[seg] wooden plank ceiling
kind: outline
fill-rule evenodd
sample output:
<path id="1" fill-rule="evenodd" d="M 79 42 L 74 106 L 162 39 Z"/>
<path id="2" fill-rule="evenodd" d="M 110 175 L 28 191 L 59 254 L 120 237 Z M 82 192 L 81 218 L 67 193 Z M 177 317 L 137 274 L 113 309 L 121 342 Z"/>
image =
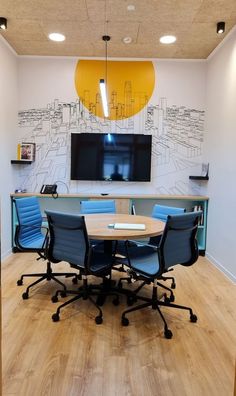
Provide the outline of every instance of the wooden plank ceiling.
<path id="1" fill-rule="evenodd" d="M 236 0 L 105 0 L 0 0 L 0 16 L 8 18 L 8 31 L 1 31 L 2 35 L 19 55 L 77 56 L 86 57 L 103 57 L 105 53 L 105 45 L 102 39 L 103 34 L 108 34 L 112 37 L 108 45 L 108 57 L 146 58 L 171 58 L 206 59 L 209 55 L 236 23 Z M 52 42 L 48 38 L 49 32 L 60 32 L 66 36 L 66 41 L 59 43 Z M 168 34 L 174 35 L 178 38 L 174 44 L 166 45 L 159 43 L 159 37 Z M 216 32 L 216 24 L 220 21 L 226 21 L 226 32 L 220 36 Z M 123 37 L 131 37 L 132 41 L 129 45 L 123 42 Z M 136 8 L 130 11 L 126 8 L 131 4 Z"/>

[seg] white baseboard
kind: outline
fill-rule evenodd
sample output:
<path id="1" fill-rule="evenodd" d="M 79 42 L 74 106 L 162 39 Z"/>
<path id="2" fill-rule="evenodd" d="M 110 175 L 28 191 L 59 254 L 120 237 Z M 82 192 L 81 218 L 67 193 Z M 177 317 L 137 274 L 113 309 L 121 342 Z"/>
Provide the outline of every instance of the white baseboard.
<path id="1" fill-rule="evenodd" d="M 236 283 L 236 276 L 234 275 L 221 264 L 212 256 L 208 253 L 206 251 L 206 256 L 213 265 L 214 265 L 222 272 L 234 283 Z"/>
<path id="2" fill-rule="evenodd" d="M 9 251 L 4 252 L 1 256 L 1 260 L 2 262 L 13 254 L 11 249 L 7 250 Z"/>

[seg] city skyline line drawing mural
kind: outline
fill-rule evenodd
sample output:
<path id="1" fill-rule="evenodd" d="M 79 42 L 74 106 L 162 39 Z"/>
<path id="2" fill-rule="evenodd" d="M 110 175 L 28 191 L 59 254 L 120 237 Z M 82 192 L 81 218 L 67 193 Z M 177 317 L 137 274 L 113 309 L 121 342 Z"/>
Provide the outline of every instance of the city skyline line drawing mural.
<path id="1" fill-rule="evenodd" d="M 86 60 L 79 60 L 76 66 L 75 75 L 75 83 L 76 91 L 83 105 L 89 112 L 97 117 L 104 118 L 99 87 L 99 79 L 107 77 L 108 104 L 109 108 L 109 120 L 122 120 L 133 116 L 141 111 L 149 102 L 154 90 L 155 84 L 155 71 L 152 61 L 114 61 Z M 106 66 L 107 62 L 107 76 L 105 76 Z"/>
<path id="2" fill-rule="evenodd" d="M 20 170 L 19 175 L 19 186 L 33 192 L 38 192 L 42 184 L 51 184 L 59 181 L 66 186 L 66 192 L 74 193 L 83 192 L 97 192 L 99 188 L 108 192 L 130 193 L 130 187 L 134 193 L 142 188 L 143 193 L 170 194 L 198 194 L 200 190 L 198 185 L 189 182 L 188 177 L 190 170 L 198 167 L 202 162 L 202 146 L 204 134 L 204 120 L 205 112 L 201 110 L 188 108 L 184 106 L 168 105 L 166 98 L 160 98 L 159 104 L 151 104 L 138 114 L 132 117 L 119 121 L 101 120 L 86 110 L 79 99 L 71 102 L 64 102 L 56 99 L 43 108 L 23 110 L 19 112 L 19 127 L 23 133 L 22 137 L 36 143 L 36 160 L 31 166 Z M 152 178 L 149 184 L 134 182 L 123 183 L 110 181 L 98 182 L 79 182 L 70 180 L 70 136 L 72 132 L 80 133 L 84 132 L 95 133 L 137 133 L 152 134 L 153 138 L 152 157 Z"/>

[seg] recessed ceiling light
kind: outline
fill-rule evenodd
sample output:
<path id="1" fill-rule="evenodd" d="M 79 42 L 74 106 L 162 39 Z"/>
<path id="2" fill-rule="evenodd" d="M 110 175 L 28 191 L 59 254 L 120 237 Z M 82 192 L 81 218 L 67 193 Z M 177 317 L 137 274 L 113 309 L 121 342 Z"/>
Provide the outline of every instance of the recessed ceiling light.
<path id="1" fill-rule="evenodd" d="M 164 44 L 170 44 L 175 42 L 176 41 L 176 37 L 172 35 L 165 35 L 167 36 L 163 36 L 160 38 L 160 42 Z"/>
<path id="2" fill-rule="evenodd" d="M 3 17 L 0 17 L 0 29 L 5 30 L 7 29 L 7 19 Z"/>
<path id="3" fill-rule="evenodd" d="M 223 22 L 218 22 L 217 25 L 217 33 L 220 34 L 224 33 L 225 29 L 225 22 L 221 21 Z"/>
<path id="4" fill-rule="evenodd" d="M 57 33 L 50 33 L 48 37 L 49 37 L 50 40 L 54 41 L 61 42 L 65 40 L 65 36 L 63 34 Z"/>
<path id="5" fill-rule="evenodd" d="M 125 37 L 121 40 L 126 44 L 130 44 L 132 42 L 132 38 L 128 36 L 126 37 Z"/>
<path id="6" fill-rule="evenodd" d="M 135 6 L 132 4 L 131 4 L 127 6 L 127 10 L 130 11 L 134 11 L 135 10 Z"/>

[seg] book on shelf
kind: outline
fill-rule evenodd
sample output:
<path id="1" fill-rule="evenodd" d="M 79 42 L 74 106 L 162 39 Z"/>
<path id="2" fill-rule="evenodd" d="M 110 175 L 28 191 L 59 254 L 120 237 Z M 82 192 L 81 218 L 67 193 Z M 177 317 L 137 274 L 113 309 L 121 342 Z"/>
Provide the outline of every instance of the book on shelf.
<path id="1" fill-rule="evenodd" d="M 22 142 L 17 145 L 17 160 L 32 161 L 36 160 L 35 159 L 35 143 Z"/>
<path id="2" fill-rule="evenodd" d="M 195 211 L 202 211 L 202 214 L 199 221 L 199 225 L 204 225 L 204 213 L 203 206 L 201 205 L 195 205 L 192 210 Z"/>

